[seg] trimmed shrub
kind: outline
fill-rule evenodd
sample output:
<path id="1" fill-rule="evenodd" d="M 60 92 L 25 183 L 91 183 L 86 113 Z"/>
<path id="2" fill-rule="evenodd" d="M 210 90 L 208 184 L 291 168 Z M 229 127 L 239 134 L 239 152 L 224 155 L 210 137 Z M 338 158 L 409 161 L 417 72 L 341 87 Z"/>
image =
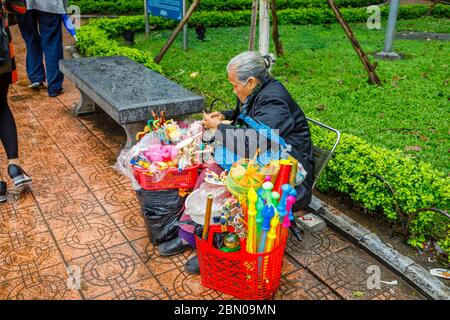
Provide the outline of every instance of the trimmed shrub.
<path id="1" fill-rule="evenodd" d="M 124 46 L 120 46 L 118 42 L 110 38 L 107 32 L 94 26 L 87 25 L 79 30 L 79 40 L 77 44 L 81 54 L 87 56 L 115 56 L 119 55 L 126 56 L 137 62 L 142 64 L 149 68 L 158 72 L 162 73 L 161 67 L 153 61 L 153 58 L 150 52 L 142 51 L 137 49 Z"/>
<path id="2" fill-rule="evenodd" d="M 73 0 L 68 3 L 79 6 L 83 14 L 93 13 L 102 14 L 143 14 L 144 8 L 143 0 Z M 225 0 L 221 1 L 215 0 L 202 0 L 196 11 L 227 11 L 250 10 L 252 6 L 252 0 Z M 277 9 L 320 8 L 328 7 L 327 0 L 277 0 Z M 380 4 L 384 0 L 336 0 L 337 5 L 341 8 L 348 8 L 365 7 L 374 4 Z M 188 1 L 189 6 L 193 1 Z"/>
<path id="3" fill-rule="evenodd" d="M 334 190 L 347 194 L 354 201 L 362 207 L 372 211 L 382 211 L 391 222 L 399 226 L 410 220 L 408 228 L 409 237 L 408 244 L 422 248 L 426 240 L 435 240 L 448 257 L 450 263 L 450 220 L 437 213 L 428 211 L 418 212 L 419 210 L 432 207 L 448 211 L 450 207 L 450 178 L 444 173 L 436 170 L 429 164 L 416 161 L 398 151 L 389 150 L 371 145 L 359 138 L 350 134 L 343 134 L 341 141 L 317 185 L 318 189 L 323 192 Z M 324 148 L 329 148 L 334 138 L 333 134 L 325 134 L 314 126 L 311 128 L 314 144 Z M 393 195 L 388 186 L 375 175 L 384 178 L 394 190 Z M 396 206 L 405 216 L 398 216 Z"/>

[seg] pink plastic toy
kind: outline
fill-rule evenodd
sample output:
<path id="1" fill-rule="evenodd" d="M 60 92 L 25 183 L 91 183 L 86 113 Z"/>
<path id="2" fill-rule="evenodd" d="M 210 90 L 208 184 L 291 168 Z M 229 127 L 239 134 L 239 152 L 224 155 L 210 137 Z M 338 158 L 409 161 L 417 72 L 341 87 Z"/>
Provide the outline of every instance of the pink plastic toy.
<path id="1" fill-rule="evenodd" d="M 157 145 L 152 145 L 144 154 L 149 161 L 154 162 L 171 161 L 175 160 L 178 156 L 179 154 L 179 150 L 173 146 L 169 145 L 167 146 L 163 146 L 160 144 L 155 144 Z"/>

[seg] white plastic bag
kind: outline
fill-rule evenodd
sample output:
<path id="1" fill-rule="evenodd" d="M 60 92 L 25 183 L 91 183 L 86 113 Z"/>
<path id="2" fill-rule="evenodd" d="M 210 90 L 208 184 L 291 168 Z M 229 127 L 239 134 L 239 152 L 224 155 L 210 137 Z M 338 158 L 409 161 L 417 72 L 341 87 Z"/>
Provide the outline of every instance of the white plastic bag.
<path id="1" fill-rule="evenodd" d="M 134 176 L 133 168 L 130 162 L 135 157 L 141 154 L 150 148 L 150 146 L 160 143 L 160 139 L 156 134 L 152 133 L 148 133 L 135 145 L 130 149 L 126 150 L 122 150 L 119 155 L 117 161 L 113 167 L 125 176 L 131 181 L 132 187 L 136 191 L 142 188 L 136 180 Z M 155 175 L 155 182 L 161 181 L 164 177 L 166 173 L 163 171 L 158 171 Z"/>
<path id="2" fill-rule="evenodd" d="M 207 198 L 208 194 L 213 194 L 214 198 L 212 206 L 211 217 L 211 224 L 214 217 L 220 216 L 221 211 L 225 204 L 227 199 L 232 195 L 227 191 L 225 186 L 215 185 L 205 182 L 187 198 L 186 202 L 186 206 L 185 213 L 189 215 L 192 219 L 195 222 L 202 225 L 204 224 L 204 217 L 206 209 Z"/>

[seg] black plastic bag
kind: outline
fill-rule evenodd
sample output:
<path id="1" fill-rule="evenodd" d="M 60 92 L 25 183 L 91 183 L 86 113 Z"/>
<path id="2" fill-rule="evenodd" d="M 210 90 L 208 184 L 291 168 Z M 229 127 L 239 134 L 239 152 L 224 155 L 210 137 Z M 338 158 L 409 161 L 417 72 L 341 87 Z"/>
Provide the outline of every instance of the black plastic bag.
<path id="1" fill-rule="evenodd" d="M 141 189 L 137 191 L 137 193 L 149 236 L 150 241 L 154 246 L 173 239 L 178 235 L 179 227 L 179 219 L 184 209 L 184 202 L 185 198 L 179 196 L 179 189 L 159 190 L 149 191 Z"/>

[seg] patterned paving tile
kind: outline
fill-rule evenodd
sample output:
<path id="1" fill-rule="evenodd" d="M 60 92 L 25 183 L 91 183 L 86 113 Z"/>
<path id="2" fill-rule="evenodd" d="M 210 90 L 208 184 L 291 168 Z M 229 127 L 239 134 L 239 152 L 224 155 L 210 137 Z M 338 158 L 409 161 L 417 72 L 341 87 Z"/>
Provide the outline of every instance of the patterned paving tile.
<path id="1" fill-rule="evenodd" d="M 89 193 L 73 196 L 70 194 L 64 194 L 55 201 L 45 203 L 41 205 L 41 210 L 51 229 L 66 228 L 71 226 L 81 221 L 94 219 L 102 217 L 108 214 L 100 205 L 94 196 L 94 195 L 88 192 Z"/>
<path id="2" fill-rule="evenodd" d="M 82 291 L 84 295 L 87 299 L 95 298 L 113 291 L 122 291 L 129 292 L 134 284 L 154 277 L 153 276 L 140 258 L 135 253 L 127 243 L 119 246 L 110 248 L 100 248 L 90 255 L 70 261 L 70 265 L 79 267 L 81 271 Z M 156 287 L 154 290 L 157 291 Z"/>
<path id="3" fill-rule="evenodd" d="M 94 299 L 105 300 L 168 300 L 170 299 L 166 292 L 162 289 L 156 279 L 152 277 L 129 285 L 124 287 L 120 286 L 109 292 L 96 297 Z"/>
<path id="4" fill-rule="evenodd" d="M 59 264 L 49 268 L 41 269 L 30 269 L 29 273 L 19 278 L 0 283 L 0 300 L 75 300 L 82 299 L 78 290 L 67 287 L 68 272 L 63 264 Z"/>
<path id="5" fill-rule="evenodd" d="M 113 188 L 117 185 L 126 185 L 128 182 L 127 178 L 121 174 L 111 166 L 107 164 L 103 163 L 96 163 L 87 168 L 80 169 L 78 172 L 82 178 L 92 191 L 97 191 L 102 189 Z"/>
<path id="6" fill-rule="evenodd" d="M 0 261 L 0 279 L 6 280 L 15 279 L 19 277 L 23 279 L 28 276 L 33 275 L 41 269 L 43 269 L 54 266 L 63 262 L 51 235 L 49 232 L 45 232 L 33 234 L 26 234 L 17 232 L 10 235 L 10 241 L 1 244 Z"/>
<path id="7" fill-rule="evenodd" d="M 163 289 L 165 289 L 170 298 L 176 300 L 221 300 L 230 297 L 221 292 L 207 288 L 202 285 L 200 276 L 190 275 L 183 270 L 175 269 L 157 276 L 158 281 L 160 282 Z"/>
<path id="8" fill-rule="evenodd" d="M 116 226 L 109 216 L 105 216 L 94 218 L 79 217 L 72 217 L 72 221 L 71 224 L 65 227 L 57 228 L 53 228 L 52 231 L 65 259 L 70 261 L 76 258 L 88 255 L 94 255 L 96 251 L 107 249 L 127 242 L 121 231 Z"/>
<path id="9" fill-rule="evenodd" d="M 149 243 L 148 236 L 143 238 L 139 239 L 132 242 L 132 245 L 144 261 L 146 261 L 146 265 L 149 267 L 153 274 L 157 276 L 174 271 L 177 272 L 184 272 L 184 266 L 188 259 L 193 255 L 193 251 L 189 250 L 181 254 L 169 257 L 163 257 L 159 255 L 156 247 Z"/>
<path id="10" fill-rule="evenodd" d="M 362 299 L 366 300 L 371 299 L 419 299 L 423 297 L 414 290 L 399 277 L 364 252 L 360 249 L 352 246 L 336 253 L 333 253 L 322 259 L 310 265 L 308 269 L 315 274 L 343 297 L 350 300 Z M 368 285 L 369 278 L 371 274 L 369 267 L 379 268 L 381 277 L 381 281 L 388 281 L 398 280 L 398 286 L 392 286 L 381 283 L 380 289 L 370 289 L 372 285 Z"/>
<path id="11" fill-rule="evenodd" d="M 350 242 L 345 239 L 328 228 L 319 232 L 310 233 L 312 232 L 305 232 L 304 237 L 302 242 L 299 242 L 291 233 L 287 244 L 286 251 L 289 254 L 303 266 L 307 266 L 335 252 L 337 252 L 350 246 Z"/>
<path id="12" fill-rule="evenodd" d="M 285 257 L 283 265 L 282 274 L 280 281 L 280 285 L 278 290 L 274 297 L 275 300 L 336 300 L 340 298 L 337 295 L 321 281 L 316 278 L 308 271 L 300 267 L 295 267 L 296 263 L 291 261 L 289 258 Z"/>
<path id="13" fill-rule="evenodd" d="M 78 174 L 74 173 L 68 175 L 56 175 L 48 174 L 44 176 L 37 176 L 33 177 L 33 193 L 36 199 L 39 204 L 46 204 L 44 203 L 55 201 L 62 198 L 72 197 L 90 192 L 89 191 L 88 187 Z"/>
<path id="14" fill-rule="evenodd" d="M 0 205 L 0 243 L 10 242 L 15 238 L 20 238 L 24 239 L 29 235 L 40 233 L 48 231 L 47 225 L 42 218 L 38 207 L 34 206 L 18 209 L 13 206 L 10 201 Z"/>
<path id="15" fill-rule="evenodd" d="M 117 212 L 110 214 L 111 219 L 115 222 L 118 227 L 124 234 L 128 241 L 134 241 L 143 238 L 147 238 L 148 234 L 143 217 L 141 211 L 137 208 L 133 208 L 133 210 L 126 210 Z"/>
<path id="16" fill-rule="evenodd" d="M 124 184 L 116 183 L 107 188 L 99 190 L 93 191 L 95 195 L 99 200 L 102 206 L 110 213 L 114 213 L 119 211 L 128 210 L 135 210 L 136 208 L 140 208 L 139 203 L 136 197 L 135 192 L 130 189 L 128 185 Z"/>

